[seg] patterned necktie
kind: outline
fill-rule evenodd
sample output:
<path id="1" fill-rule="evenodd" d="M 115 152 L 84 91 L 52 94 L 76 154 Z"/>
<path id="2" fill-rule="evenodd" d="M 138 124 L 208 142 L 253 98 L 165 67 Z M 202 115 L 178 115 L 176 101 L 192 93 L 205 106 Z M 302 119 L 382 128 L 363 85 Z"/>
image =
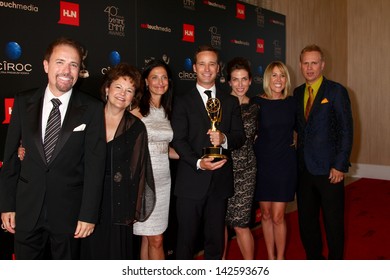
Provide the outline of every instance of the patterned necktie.
<path id="1" fill-rule="evenodd" d="M 307 120 L 311 110 L 313 103 L 314 99 L 313 88 L 310 86 L 308 86 L 309 97 L 306 104 L 305 116 L 306 120 Z"/>
<path id="2" fill-rule="evenodd" d="M 211 97 L 211 92 L 213 91 L 209 90 L 205 90 L 204 92 L 208 97 L 209 100 Z"/>
<path id="3" fill-rule="evenodd" d="M 54 98 L 50 100 L 53 104 L 53 107 L 50 113 L 47 124 L 45 134 L 44 145 L 44 150 L 46 158 L 46 162 L 49 163 L 53 153 L 56 144 L 58 139 L 59 134 L 61 127 L 61 115 L 59 109 L 60 104 L 61 106 L 61 102 L 58 98 Z"/>

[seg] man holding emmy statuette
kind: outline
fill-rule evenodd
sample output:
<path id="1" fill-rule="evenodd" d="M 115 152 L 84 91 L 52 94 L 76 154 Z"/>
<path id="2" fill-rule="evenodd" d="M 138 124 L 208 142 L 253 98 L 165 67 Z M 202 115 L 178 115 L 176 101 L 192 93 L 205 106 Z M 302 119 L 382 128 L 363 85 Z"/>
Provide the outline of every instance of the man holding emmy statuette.
<path id="1" fill-rule="evenodd" d="M 174 148 L 180 156 L 176 173 L 175 194 L 177 198 L 176 205 L 178 224 L 176 259 L 193 259 L 200 230 L 203 229 L 203 246 L 205 259 L 221 259 L 224 248 L 224 233 L 227 198 L 233 195 L 233 169 L 232 162 L 229 158 L 230 151 L 239 148 L 244 144 L 245 136 L 238 99 L 234 96 L 222 92 L 216 88 L 215 83 L 219 70 L 219 55 L 216 49 L 209 46 L 200 46 L 194 55 L 193 70 L 197 75 L 196 87 L 186 93 L 177 95 L 173 104 L 172 125 L 174 136 L 172 142 Z"/>

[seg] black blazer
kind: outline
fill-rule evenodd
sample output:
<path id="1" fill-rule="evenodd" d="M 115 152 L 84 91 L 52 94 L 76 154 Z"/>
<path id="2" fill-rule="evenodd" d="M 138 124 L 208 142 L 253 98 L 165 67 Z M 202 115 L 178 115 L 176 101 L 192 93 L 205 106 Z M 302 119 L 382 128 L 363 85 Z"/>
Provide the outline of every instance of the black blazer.
<path id="1" fill-rule="evenodd" d="M 214 193 L 223 198 L 227 198 L 233 194 L 233 180 L 232 161 L 230 160 L 220 169 L 213 171 L 198 170 L 196 164 L 201 157 L 203 148 L 212 146 L 209 137 L 206 133 L 211 127 L 211 123 L 198 89 L 194 88 L 181 96 L 175 97 L 172 115 L 172 126 L 174 134 L 172 142 L 173 146 L 180 157 L 177 169 L 175 191 L 175 195 L 195 199 L 202 199 L 207 193 L 209 189 L 211 180 L 213 177 L 214 189 Z M 222 111 L 222 122 L 216 128 L 226 135 L 229 150 L 240 148 L 245 143 L 245 134 L 242 122 L 239 103 L 237 98 L 229 94 L 225 94 L 217 89 L 216 96 L 221 101 Z"/>
<path id="2" fill-rule="evenodd" d="M 331 167 L 343 172 L 348 172 L 350 164 L 349 158 L 351 153 L 353 140 L 353 124 L 350 100 L 346 88 L 338 83 L 328 80 L 324 77 L 313 104 L 309 117 L 307 121 L 304 116 L 304 94 L 306 85 L 303 84 L 294 90 L 294 96 L 297 102 L 297 127 L 298 139 L 297 143 L 298 159 L 299 167 L 302 169 L 305 165 L 307 170 L 314 175 L 328 175 Z"/>
<path id="3" fill-rule="evenodd" d="M 36 224 L 44 202 L 47 210 L 47 218 L 49 225 L 54 232 L 73 233 L 79 220 L 91 223 L 96 223 L 102 190 L 105 162 L 106 147 L 103 111 L 103 104 L 97 100 L 77 90 L 73 90 L 54 153 L 48 166 L 46 162 L 42 142 L 42 107 L 45 88 L 41 88 L 20 93 L 15 95 L 13 110 L 5 144 L 4 161 L 0 177 L 0 212 L 16 212 L 16 230 L 31 231 Z M 26 152 L 25 159 L 21 163 L 17 157 L 17 151 L 21 138 Z"/>

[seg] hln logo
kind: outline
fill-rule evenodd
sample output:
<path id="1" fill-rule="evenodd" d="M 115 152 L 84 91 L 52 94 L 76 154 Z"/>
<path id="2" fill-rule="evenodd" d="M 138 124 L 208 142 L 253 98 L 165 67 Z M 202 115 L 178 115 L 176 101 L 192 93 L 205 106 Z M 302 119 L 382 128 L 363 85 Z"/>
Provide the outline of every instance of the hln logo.
<path id="1" fill-rule="evenodd" d="M 67 10 L 63 10 L 63 15 L 64 17 L 77 18 L 77 11 Z"/>
<path id="2" fill-rule="evenodd" d="M 80 15 L 79 8 L 79 4 L 70 2 L 60 1 L 60 19 L 58 23 L 61 24 L 71 25 L 75 26 L 79 26 L 79 21 Z"/>
<path id="3" fill-rule="evenodd" d="M 184 32 L 186 36 L 194 36 L 194 32 L 190 30 L 185 30 Z"/>

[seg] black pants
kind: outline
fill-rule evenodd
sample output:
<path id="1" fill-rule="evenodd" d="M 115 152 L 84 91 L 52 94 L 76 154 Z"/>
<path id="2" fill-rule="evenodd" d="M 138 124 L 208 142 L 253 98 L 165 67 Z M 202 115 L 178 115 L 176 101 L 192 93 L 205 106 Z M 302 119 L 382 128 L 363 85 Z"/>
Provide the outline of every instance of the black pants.
<path id="1" fill-rule="evenodd" d="M 306 170 L 300 172 L 298 179 L 297 199 L 298 205 L 299 226 L 301 239 L 305 250 L 307 259 L 324 259 L 321 229 L 320 216 L 322 214 L 328 248 L 328 259 L 336 260 L 343 259 L 344 253 L 344 200 L 345 196 L 344 181 L 336 184 L 330 184 L 329 175 L 312 175 Z"/>
<path id="2" fill-rule="evenodd" d="M 193 259 L 196 241 L 199 237 L 199 232 L 203 227 L 204 241 L 204 255 L 205 259 L 216 260 L 222 259 L 224 248 L 224 233 L 227 199 L 214 197 L 213 195 L 209 195 L 201 200 L 196 200 L 180 197 L 177 198 L 176 205 L 178 224 L 178 236 L 176 252 L 176 259 L 183 260 Z"/>
<path id="3" fill-rule="evenodd" d="M 78 259 L 80 258 L 79 251 L 80 245 L 79 247 L 80 240 L 73 237 L 73 234 L 54 234 L 44 227 L 40 227 L 31 232 L 24 232 L 16 229 L 15 238 L 15 256 L 17 260 L 37 260 L 42 259 L 69 260 Z"/>
<path id="4" fill-rule="evenodd" d="M 16 227 L 14 242 L 15 250 L 15 256 L 17 260 L 37 260 L 41 259 L 70 260 L 80 259 L 80 239 L 74 238 L 74 233 L 59 233 L 53 232 L 48 224 L 46 212 L 46 206 L 44 205 L 40 214 L 37 224 L 33 230 L 28 232 L 20 230 Z"/>

